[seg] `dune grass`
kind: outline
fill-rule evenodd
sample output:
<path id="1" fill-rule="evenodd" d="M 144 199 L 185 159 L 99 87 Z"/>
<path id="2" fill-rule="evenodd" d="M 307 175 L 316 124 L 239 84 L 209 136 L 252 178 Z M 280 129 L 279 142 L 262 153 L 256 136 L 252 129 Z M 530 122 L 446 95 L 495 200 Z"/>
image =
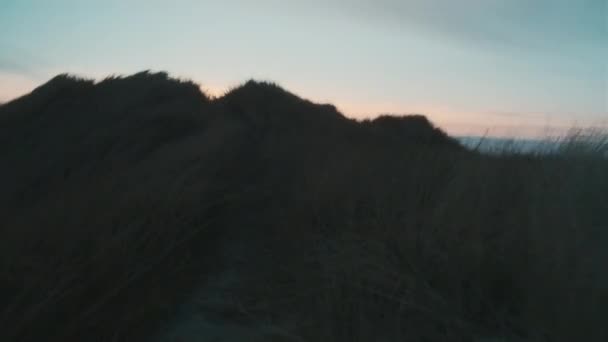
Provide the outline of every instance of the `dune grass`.
<path id="1" fill-rule="evenodd" d="M 511 341 L 604 341 L 608 336 L 603 320 L 608 314 L 608 278 L 605 273 L 608 256 L 605 247 L 608 242 L 608 162 L 601 149 L 604 134 L 582 135 L 577 132 L 563 139 L 555 153 L 541 154 L 509 150 L 488 156 L 411 151 L 401 158 L 373 160 L 371 156 L 351 155 L 336 163 L 350 165 L 353 171 L 345 175 L 340 165 L 327 165 L 324 180 L 312 174 L 306 184 L 309 198 L 301 198 L 291 217 L 277 226 L 277 252 L 285 264 L 281 268 L 293 281 L 284 291 L 294 299 L 285 307 L 278 306 L 276 310 L 289 318 L 289 313 L 300 312 L 299 336 L 308 341 L 470 341 L 484 338 Z M 280 292 L 270 281 L 269 302 Z"/>

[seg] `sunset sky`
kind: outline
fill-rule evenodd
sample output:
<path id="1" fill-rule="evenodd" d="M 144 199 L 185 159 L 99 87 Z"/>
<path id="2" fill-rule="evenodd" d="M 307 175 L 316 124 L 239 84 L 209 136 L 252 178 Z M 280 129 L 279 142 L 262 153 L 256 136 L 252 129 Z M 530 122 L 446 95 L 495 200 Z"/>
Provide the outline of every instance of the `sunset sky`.
<path id="1" fill-rule="evenodd" d="M 0 0 L 0 102 L 4 102 L 30 91 L 56 74 L 66 72 L 97 78 L 113 74 L 128 74 L 147 69 L 168 71 L 171 75 L 192 79 L 205 90 L 216 95 L 250 78 L 275 81 L 287 89 L 313 101 L 334 103 L 347 116 L 362 118 L 384 113 L 422 113 L 453 134 L 480 134 L 490 128 L 490 134 L 531 135 L 551 126 L 566 127 L 574 125 L 605 124 L 608 120 L 608 0 L 353 0 L 349 1 L 237 0 L 207 1 L 106 0 L 100 1 L 72 0 Z"/>

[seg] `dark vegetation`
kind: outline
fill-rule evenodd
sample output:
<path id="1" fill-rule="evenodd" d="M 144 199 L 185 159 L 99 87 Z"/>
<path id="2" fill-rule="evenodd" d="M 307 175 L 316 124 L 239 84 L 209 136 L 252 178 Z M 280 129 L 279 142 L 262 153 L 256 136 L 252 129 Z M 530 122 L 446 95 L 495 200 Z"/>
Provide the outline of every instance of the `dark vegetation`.
<path id="1" fill-rule="evenodd" d="M 608 293 L 608 231 L 608 161 L 599 155 L 560 154 L 540 155 L 510 153 L 488 156 L 465 149 L 422 116 L 386 117 L 360 122 L 344 118 L 333 106 L 310 103 L 272 84 L 251 81 L 214 100 L 201 92 L 196 84 L 168 78 L 165 73 L 143 73 L 96 82 L 61 75 L 23 97 L 0 106 L 0 341 L 137 341 L 149 338 L 211 273 L 228 266 L 218 262 L 217 253 L 229 240 L 241 238 L 257 252 L 246 267 L 251 276 L 236 293 L 249 313 L 280 326 L 290 317 L 292 334 L 306 341 L 469 341 L 498 336 L 506 341 L 607 341 Z"/>

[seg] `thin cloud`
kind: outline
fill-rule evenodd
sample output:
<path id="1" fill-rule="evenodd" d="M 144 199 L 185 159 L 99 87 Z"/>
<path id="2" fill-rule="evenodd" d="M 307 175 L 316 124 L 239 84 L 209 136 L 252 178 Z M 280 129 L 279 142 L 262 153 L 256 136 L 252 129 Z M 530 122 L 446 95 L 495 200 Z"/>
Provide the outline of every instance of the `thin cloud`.
<path id="1" fill-rule="evenodd" d="M 22 76 L 35 79 L 40 79 L 49 76 L 43 71 L 49 68 L 50 65 L 46 59 L 43 59 L 30 52 L 29 49 L 25 49 L 18 46 L 8 46 L 5 44 L 0 45 L 0 72 Z"/>
<path id="2" fill-rule="evenodd" d="M 549 113 L 537 112 L 527 112 L 521 111 L 523 112 L 511 111 L 502 111 L 498 110 L 500 111 L 490 111 L 485 114 L 496 116 L 510 118 L 535 118 L 533 119 L 540 118 L 545 118 L 549 117 Z"/>
<path id="3" fill-rule="evenodd" d="M 13 60 L 6 58 L 0 58 L 0 72 L 4 72 L 6 73 L 23 75 L 32 76 L 37 76 L 36 70 L 32 68 L 23 63 Z"/>
<path id="4" fill-rule="evenodd" d="M 329 11 L 374 25 L 394 29 L 402 29 L 430 35 L 440 39 L 474 45 L 546 51 L 552 51 L 584 44 L 600 48 L 605 42 L 607 32 L 606 23 L 607 4 L 605 0 L 540 0 L 531 2 L 527 0 L 462 0 L 458 1 L 446 0 L 354 0 L 347 2 L 335 0 L 313 0 L 311 5 L 317 8 L 321 13 Z"/>

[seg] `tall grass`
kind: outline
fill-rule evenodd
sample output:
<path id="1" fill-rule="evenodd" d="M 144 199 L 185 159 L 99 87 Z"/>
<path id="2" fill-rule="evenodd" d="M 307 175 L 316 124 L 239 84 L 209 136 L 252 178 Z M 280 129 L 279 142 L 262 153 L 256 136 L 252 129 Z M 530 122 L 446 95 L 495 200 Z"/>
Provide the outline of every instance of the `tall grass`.
<path id="1" fill-rule="evenodd" d="M 574 128 L 560 141 L 558 153 L 576 158 L 584 157 L 597 158 L 608 158 L 608 133 L 606 129 L 589 127 L 590 128 Z"/>
<path id="2" fill-rule="evenodd" d="M 603 151 L 605 135 L 600 132 L 582 135 L 578 131 L 562 139 L 557 152 L 541 154 L 504 149 L 501 154 L 485 155 L 454 154 L 446 151 L 406 151 L 405 156 L 386 159 L 376 157 L 381 151 L 370 151 L 362 157 L 362 150 L 324 167 L 324 180 L 312 174 L 305 183 L 309 198 L 300 199 L 290 218 L 276 227 L 277 251 L 283 263 L 281 269 L 294 280 L 286 294 L 301 304 L 275 308 L 285 315 L 300 311 L 298 333 L 305 341 L 464 341 L 490 339 L 509 341 L 605 341 L 608 335 L 604 320 L 608 315 L 608 278 L 605 273 L 608 256 L 608 163 Z M 271 292 L 265 295 L 271 301 L 279 292 L 270 279 Z M 344 173 L 344 165 L 350 165 L 349 173 Z"/>

